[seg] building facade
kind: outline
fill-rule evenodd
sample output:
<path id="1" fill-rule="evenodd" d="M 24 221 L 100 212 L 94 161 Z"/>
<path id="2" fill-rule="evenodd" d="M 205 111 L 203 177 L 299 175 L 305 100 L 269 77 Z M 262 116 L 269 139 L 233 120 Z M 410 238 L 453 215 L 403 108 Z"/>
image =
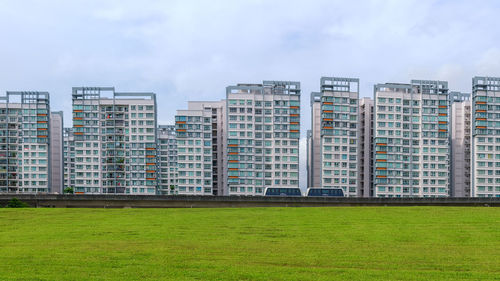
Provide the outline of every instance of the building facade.
<path id="1" fill-rule="evenodd" d="M 65 188 L 72 187 L 74 188 L 75 184 L 75 150 L 74 139 L 73 128 L 63 128 L 63 147 L 64 167 L 63 186 L 63 192 Z"/>
<path id="2" fill-rule="evenodd" d="M 471 103 L 472 109 L 472 142 L 471 151 L 472 155 L 471 180 L 471 192 L 473 197 L 500 197 L 500 78 L 488 77 L 474 77 L 472 80 L 472 99 Z"/>
<path id="3" fill-rule="evenodd" d="M 283 81 L 265 81 L 261 84 L 241 84 L 226 87 L 226 103 L 227 113 L 224 140 L 224 149 L 227 153 L 224 160 L 224 168 L 227 181 L 227 195 L 263 195 L 266 187 L 299 187 L 299 149 L 300 127 L 300 83 Z"/>
<path id="4" fill-rule="evenodd" d="M 311 167 L 309 171 L 312 175 L 312 187 L 333 188 L 342 188 L 346 197 L 359 196 L 361 192 L 359 167 L 360 163 L 358 154 L 360 150 L 359 134 L 360 134 L 358 125 L 359 119 L 359 78 L 322 77 L 320 81 L 321 92 L 311 94 L 312 129 Z"/>
<path id="5" fill-rule="evenodd" d="M 49 94 L 46 92 L 7 92 L 5 96 L 0 97 L 0 192 L 19 193 L 47 193 L 51 191 L 50 154 L 50 107 Z"/>
<path id="6" fill-rule="evenodd" d="M 188 110 L 178 110 L 175 118 L 177 138 L 177 142 L 178 184 L 178 194 L 211 195 L 223 195 L 224 179 L 222 165 L 222 155 L 223 151 L 221 150 L 223 131 L 224 101 L 212 102 L 188 102 Z"/>
<path id="7" fill-rule="evenodd" d="M 369 98 L 360 98 L 359 115 L 359 158 L 358 156 L 360 177 L 358 197 L 373 197 L 373 135 L 374 105 L 373 99 Z"/>
<path id="8" fill-rule="evenodd" d="M 158 152 L 158 194 L 165 195 L 178 194 L 178 184 L 177 180 L 178 176 L 177 165 L 177 146 L 175 125 L 159 125 L 158 130 L 158 146 L 157 144 Z"/>
<path id="9" fill-rule="evenodd" d="M 307 157 L 306 161 L 307 181 L 307 187 L 311 187 L 313 182 L 313 175 L 314 171 L 312 169 L 313 158 L 312 151 L 313 153 L 312 134 L 312 130 L 307 130 L 306 137 L 306 153 L 307 153 L 306 157 Z"/>
<path id="10" fill-rule="evenodd" d="M 450 162 L 448 104 L 448 87 L 447 82 L 437 81 L 411 80 L 411 84 L 395 84 L 391 83 L 375 85 L 374 90 L 375 111 L 374 122 L 375 161 L 374 166 L 374 197 L 438 197 L 449 196 L 450 192 Z"/>
<path id="11" fill-rule="evenodd" d="M 50 136 L 50 160 L 49 165 L 51 185 L 50 186 L 50 192 L 55 193 L 62 193 L 64 184 L 64 164 L 63 145 L 64 147 L 63 138 L 63 111 L 58 111 L 56 112 L 51 112 L 50 117 L 50 126 L 49 130 Z"/>
<path id="12" fill-rule="evenodd" d="M 156 97 L 154 93 L 118 93 L 111 87 L 75 87 L 72 94 L 73 102 L 73 128 L 75 151 L 75 194 L 156 194 L 157 178 L 156 123 Z"/>
<path id="13" fill-rule="evenodd" d="M 451 187 L 452 187 L 450 195 L 454 197 L 470 197 L 470 184 L 471 144 L 471 109 L 470 94 L 468 94 L 457 92 L 450 92 L 450 108 L 451 112 L 450 116 L 451 120 L 450 122 L 451 142 Z"/>
<path id="14" fill-rule="evenodd" d="M 308 133 L 308 188 L 314 187 L 317 188 L 322 187 L 322 165 L 321 134 L 321 122 L 322 118 L 321 113 L 321 93 L 317 92 L 312 92 L 310 97 L 311 115 L 311 129 Z"/>

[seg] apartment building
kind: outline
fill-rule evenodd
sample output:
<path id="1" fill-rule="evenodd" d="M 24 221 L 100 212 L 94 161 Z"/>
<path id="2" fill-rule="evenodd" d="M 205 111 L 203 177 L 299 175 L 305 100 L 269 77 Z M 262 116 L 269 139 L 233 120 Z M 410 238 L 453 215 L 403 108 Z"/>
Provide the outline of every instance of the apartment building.
<path id="1" fill-rule="evenodd" d="M 474 77 L 472 80 L 472 124 L 471 171 L 471 192 L 473 197 L 500 197 L 500 78 L 492 77 Z"/>
<path id="2" fill-rule="evenodd" d="M 451 149 L 451 194 L 452 197 L 470 197 L 470 184 L 471 144 L 471 110 L 470 93 L 450 92 L 450 105 L 451 115 L 450 113 Z"/>
<path id="3" fill-rule="evenodd" d="M 49 93 L 45 92 L 6 92 L 6 95 L 0 97 L 0 192 L 19 193 L 46 193 L 50 192 L 51 183 L 50 162 L 50 129 L 49 125 L 50 121 L 50 108 Z"/>
<path id="4" fill-rule="evenodd" d="M 62 193 L 63 189 L 64 181 L 64 166 L 63 145 L 64 147 L 63 138 L 63 111 L 58 111 L 56 112 L 51 112 L 50 117 L 50 125 L 49 130 L 50 138 L 50 157 L 49 166 L 51 183 L 50 188 L 50 192 L 55 193 Z"/>
<path id="5" fill-rule="evenodd" d="M 227 153 L 224 160 L 224 169 L 227 176 L 227 192 L 223 194 L 234 195 L 263 195 L 266 187 L 299 187 L 299 149 L 300 127 L 300 82 L 278 81 L 263 81 L 263 84 L 240 84 L 226 87 L 226 105 L 227 109 L 226 128 L 227 132 L 224 136 L 224 148 Z"/>
<path id="6" fill-rule="evenodd" d="M 177 179 L 178 175 L 177 164 L 177 146 L 175 125 L 159 125 L 158 130 L 158 146 L 157 144 L 158 152 L 158 194 L 166 195 L 173 194 L 178 194 L 178 186 Z"/>
<path id="7" fill-rule="evenodd" d="M 156 97 L 154 93 L 127 93 L 115 92 L 114 87 L 75 87 L 72 92 L 73 108 L 73 128 L 75 151 L 75 194 L 136 194 L 145 195 L 156 194 L 157 178 L 157 170 L 156 131 L 157 127 L 156 114 Z"/>
<path id="8" fill-rule="evenodd" d="M 64 161 L 63 184 L 64 185 L 63 189 L 69 187 L 75 187 L 75 150 L 74 139 L 73 128 L 63 128 L 63 155 Z"/>
<path id="9" fill-rule="evenodd" d="M 450 196 L 450 164 L 448 102 L 448 83 L 443 81 L 412 80 L 410 84 L 397 84 L 391 83 L 375 85 L 374 90 L 375 111 L 374 122 L 375 161 L 374 166 L 374 197 L 437 197 Z"/>
<path id="10" fill-rule="evenodd" d="M 361 192 L 359 166 L 359 154 L 360 148 L 358 123 L 359 119 L 359 78 L 323 77 L 320 80 L 320 92 L 312 92 L 311 97 L 311 129 L 311 165 L 309 171 L 311 175 L 311 187 L 334 188 L 342 188 L 346 197 L 359 196 Z"/>
<path id="11" fill-rule="evenodd" d="M 224 132 L 225 116 L 225 101 L 194 101 L 188 103 L 188 110 L 178 110 L 175 118 L 177 139 L 178 194 L 183 194 L 206 195 L 223 195 L 225 183 L 223 171 L 223 154 L 222 145 Z"/>
<path id="12" fill-rule="evenodd" d="M 359 168 L 360 178 L 359 186 L 360 188 L 358 194 L 359 197 L 373 197 L 373 131 L 374 109 L 374 101 L 370 98 L 361 98 L 359 106 L 359 143 L 360 141 L 359 150 Z"/>

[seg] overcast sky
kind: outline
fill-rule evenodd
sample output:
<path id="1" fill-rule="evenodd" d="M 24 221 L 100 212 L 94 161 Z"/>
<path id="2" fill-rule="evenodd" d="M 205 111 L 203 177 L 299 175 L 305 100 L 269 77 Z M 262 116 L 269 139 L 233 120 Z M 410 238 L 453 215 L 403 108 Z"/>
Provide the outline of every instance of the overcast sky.
<path id="1" fill-rule="evenodd" d="M 302 82 L 302 130 L 304 134 L 310 123 L 309 93 L 318 90 L 320 76 L 356 77 L 361 79 L 361 96 L 372 96 L 374 83 L 407 82 L 411 79 L 437 79 L 449 81 L 450 89 L 470 92 L 472 75 L 500 76 L 500 1 L 312 1 L 186 1 L 90 1 L 15 1 L 0 0 L 0 93 L 9 90 L 37 90 L 50 92 L 52 110 L 65 110 L 66 127 L 71 125 L 71 86 L 115 86 L 117 91 L 155 91 L 160 109 L 158 119 L 161 124 L 172 123 L 175 110 L 185 108 L 188 100 L 217 100 L 225 98 L 225 86 L 242 82 L 257 83 L 263 80 L 293 80 Z"/>

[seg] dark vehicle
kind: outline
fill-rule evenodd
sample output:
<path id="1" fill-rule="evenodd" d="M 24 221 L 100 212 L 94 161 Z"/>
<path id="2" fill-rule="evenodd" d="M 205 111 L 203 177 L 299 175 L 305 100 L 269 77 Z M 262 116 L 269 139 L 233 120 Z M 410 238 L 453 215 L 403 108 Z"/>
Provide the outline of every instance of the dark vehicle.
<path id="1" fill-rule="evenodd" d="M 344 197 L 344 194 L 342 189 L 338 188 L 308 188 L 307 191 L 306 196 L 319 197 Z"/>
<path id="2" fill-rule="evenodd" d="M 265 190 L 265 196 L 302 196 L 302 192 L 301 192 L 300 188 L 277 188 L 267 187 Z"/>

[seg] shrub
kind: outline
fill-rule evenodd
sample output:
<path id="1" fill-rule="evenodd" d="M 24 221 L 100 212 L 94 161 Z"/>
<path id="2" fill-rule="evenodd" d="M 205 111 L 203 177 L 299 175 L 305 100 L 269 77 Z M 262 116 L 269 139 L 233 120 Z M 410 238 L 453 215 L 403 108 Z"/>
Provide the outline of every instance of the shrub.
<path id="1" fill-rule="evenodd" d="M 20 208 L 29 207 L 29 205 L 24 202 L 23 202 L 18 199 L 14 197 L 8 203 L 6 207 L 9 208 Z"/>

